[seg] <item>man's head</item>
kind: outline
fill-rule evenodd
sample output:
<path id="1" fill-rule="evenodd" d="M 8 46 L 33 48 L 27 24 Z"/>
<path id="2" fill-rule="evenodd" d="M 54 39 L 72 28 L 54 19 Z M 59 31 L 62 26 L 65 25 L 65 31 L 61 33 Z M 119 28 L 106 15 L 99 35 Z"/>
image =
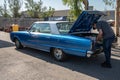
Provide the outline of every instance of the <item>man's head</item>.
<path id="1" fill-rule="evenodd" d="M 95 31 L 96 27 L 96 23 L 98 22 L 94 22 L 92 25 L 92 26 Z"/>

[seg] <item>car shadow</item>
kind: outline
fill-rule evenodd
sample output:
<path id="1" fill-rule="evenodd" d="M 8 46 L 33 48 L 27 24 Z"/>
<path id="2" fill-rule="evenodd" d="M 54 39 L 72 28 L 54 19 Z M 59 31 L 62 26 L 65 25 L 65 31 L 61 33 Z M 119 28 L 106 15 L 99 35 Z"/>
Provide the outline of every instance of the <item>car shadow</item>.
<path id="1" fill-rule="evenodd" d="M 119 65 L 120 67 L 120 61 L 116 59 L 112 59 L 112 62 L 113 68 L 109 69 L 105 68 L 103 68 L 100 66 L 101 62 L 105 61 L 104 60 L 104 56 L 103 54 L 99 54 L 97 57 L 87 58 L 78 57 L 74 56 L 70 56 L 68 60 L 64 62 L 59 62 L 54 60 L 49 53 L 38 50 L 33 49 L 29 48 L 26 48 L 22 49 L 17 50 L 21 52 L 24 54 L 31 55 L 29 56 L 35 57 L 39 59 L 41 59 L 45 61 L 53 64 L 58 65 L 71 70 L 74 71 L 85 74 L 89 76 L 93 77 L 97 79 L 104 80 L 116 80 L 120 79 L 119 73 L 120 75 L 120 70 Z"/>
<path id="2" fill-rule="evenodd" d="M 15 45 L 11 42 L 0 40 L 0 48 L 11 47 Z"/>

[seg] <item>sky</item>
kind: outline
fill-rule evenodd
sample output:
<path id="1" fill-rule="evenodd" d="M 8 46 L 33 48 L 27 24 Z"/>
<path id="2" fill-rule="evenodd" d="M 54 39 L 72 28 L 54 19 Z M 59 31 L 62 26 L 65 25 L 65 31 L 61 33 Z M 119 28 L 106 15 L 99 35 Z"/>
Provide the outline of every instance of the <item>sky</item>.
<path id="1" fill-rule="evenodd" d="M 57 10 L 60 10 L 69 9 L 67 6 L 63 5 L 62 0 L 43 0 L 44 5 L 46 6 L 50 5 L 51 6 Z M 116 8 L 114 8 L 109 6 L 105 6 L 105 3 L 104 5 L 103 0 L 89 0 L 89 6 L 94 6 L 94 9 L 97 10 L 112 10 Z M 37 1 L 39 0 L 35 0 Z"/>
<path id="2" fill-rule="evenodd" d="M 55 8 L 55 10 L 65 10 L 70 8 L 68 7 L 64 5 L 63 6 L 62 0 L 42 0 L 43 2 L 43 6 L 49 7 L 50 6 L 53 8 Z M 114 10 L 115 8 L 114 6 L 114 8 L 109 6 L 105 6 L 105 3 L 104 5 L 103 0 L 89 0 L 89 6 L 94 6 L 94 10 L 101 10 L 99 11 L 108 10 Z M 0 5 L 3 5 L 4 1 L 5 0 L 0 0 Z M 26 6 L 23 5 L 21 10 L 23 11 L 26 9 L 24 7 Z M 40 1 L 38 0 L 33 0 L 36 1 Z M 23 0 L 23 1 L 24 1 L 25 0 Z"/>

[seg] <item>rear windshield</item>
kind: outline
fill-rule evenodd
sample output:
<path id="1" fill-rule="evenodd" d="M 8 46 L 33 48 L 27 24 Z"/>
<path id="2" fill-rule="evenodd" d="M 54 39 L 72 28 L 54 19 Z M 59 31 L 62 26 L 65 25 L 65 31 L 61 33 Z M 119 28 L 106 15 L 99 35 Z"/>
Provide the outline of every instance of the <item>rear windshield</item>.
<path id="1" fill-rule="evenodd" d="M 59 32 L 61 33 L 59 34 L 67 34 L 70 30 L 73 24 L 72 22 L 60 22 L 62 23 L 57 23 L 57 27 Z"/>

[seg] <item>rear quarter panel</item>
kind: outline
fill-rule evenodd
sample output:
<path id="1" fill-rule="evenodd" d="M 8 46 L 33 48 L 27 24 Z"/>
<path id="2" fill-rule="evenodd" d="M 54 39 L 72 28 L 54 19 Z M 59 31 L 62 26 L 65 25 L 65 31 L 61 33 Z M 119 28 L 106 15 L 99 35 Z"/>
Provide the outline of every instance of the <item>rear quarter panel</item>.
<path id="1" fill-rule="evenodd" d="M 91 50 L 92 41 L 89 39 L 84 38 L 80 37 L 78 37 L 70 35 L 56 35 L 55 37 L 55 35 L 51 38 L 53 39 L 51 43 L 52 46 L 58 48 L 62 49 L 65 53 L 79 56 L 86 56 L 86 52 L 90 50 Z"/>

